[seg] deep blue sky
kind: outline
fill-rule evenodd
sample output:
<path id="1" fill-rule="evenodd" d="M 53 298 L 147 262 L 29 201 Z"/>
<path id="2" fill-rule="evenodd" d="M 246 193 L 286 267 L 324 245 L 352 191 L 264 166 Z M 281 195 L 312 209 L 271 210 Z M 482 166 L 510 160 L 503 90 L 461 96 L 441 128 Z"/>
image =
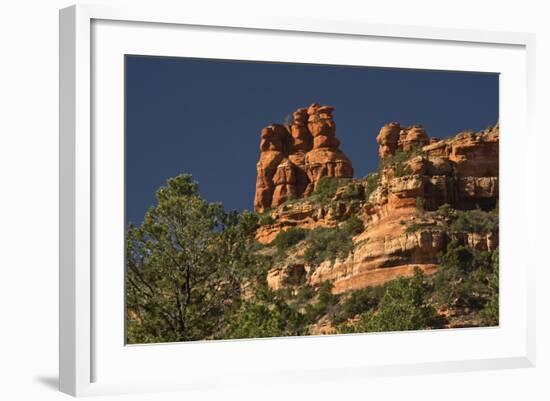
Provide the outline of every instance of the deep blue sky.
<path id="1" fill-rule="evenodd" d="M 397 121 L 404 125 L 419 123 L 425 127 L 429 136 L 444 137 L 465 129 L 480 130 L 498 121 L 498 75 L 494 74 L 277 63 L 249 62 L 139 56 L 126 56 L 126 89 L 127 221 L 140 224 L 146 210 L 155 203 L 154 193 L 167 179 L 180 173 L 191 173 L 199 183 L 201 193 L 208 201 L 222 201 L 226 209 L 252 209 L 261 129 L 271 123 L 281 123 L 296 109 L 315 102 L 335 106 L 334 116 L 342 149 L 352 161 L 356 176 L 360 177 L 376 169 L 378 162 L 376 135 L 385 122 Z"/>

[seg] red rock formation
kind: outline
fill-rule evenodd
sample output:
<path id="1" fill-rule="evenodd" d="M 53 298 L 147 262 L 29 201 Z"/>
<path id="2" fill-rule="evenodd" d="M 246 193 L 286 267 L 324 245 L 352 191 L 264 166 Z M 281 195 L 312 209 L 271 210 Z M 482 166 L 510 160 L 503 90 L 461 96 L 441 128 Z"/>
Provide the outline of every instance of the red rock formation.
<path id="1" fill-rule="evenodd" d="M 260 154 L 260 159 L 257 164 L 257 177 L 256 182 L 255 205 L 270 205 L 272 200 L 274 189 L 273 178 L 278 166 L 285 157 L 283 142 L 284 135 L 282 129 L 270 126 L 263 129 L 261 133 Z"/>
<path id="2" fill-rule="evenodd" d="M 443 204 L 449 204 L 452 208 L 466 210 L 479 207 L 489 209 L 495 206 L 498 200 L 499 142 L 499 129 L 498 125 L 476 133 L 463 132 L 444 140 L 431 140 L 420 126 L 402 128 L 397 122 L 383 126 L 376 139 L 380 146 L 379 153 L 382 159 L 388 158 L 398 152 L 410 152 L 408 161 L 400 158 L 401 167 L 390 158 L 376 176 L 377 188 L 365 195 L 364 190 L 368 185 L 367 179 L 354 179 L 350 184 L 362 187 L 353 198 L 341 197 L 347 187 L 340 188 L 329 203 L 321 205 L 307 199 L 278 207 L 271 214 L 274 223 L 257 228 L 256 240 L 267 245 L 282 231 L 294 226 L 309 229 L 320 227 L 336 227 L 353 215 L 363 220 L 365 230 L 353 238 L 354 250 L 343 260 L 325 261 L 316 266 L 307 265 L 300 254 L 303 250 L 298 250 L 282 265 L 273 266 L 267 277 L 268 285 L 274 289 L 305 283 L 307 285 L 318 285 L 326 280 L 334 283 L 333 291 L 338 293 L 381 284 L 400 276 L 411 275 L 416 265 L 428 274 L 437 271 L 439 253 L 445 250 L 448 242 L 454 239 L 476 249 L 493 251 L 498 244 L 498 234 L 446 233 L 436 227 L 441 223 L 420 210 L 435 210 Z M 313 148 L 305 154 L 305 170 L 311 183 L 316 182 L 318 170 L 325 169 L 322 174 L 340 176 L 347 173 L 337 169 L 352 168 L 343 160 L 338 168 L 338 148 L 315 147 L 326 142 L 315 139 L 320 137 L 333 138 L 334 128 L 330 110 L 312 104 L 308 118 L 313 139 Z M 311 117 L 317 111 L 327 121 L 318 121 Z M 320 166 L 312 167 L 312 157 L 318 158 Z M 415 225 L 422 227 L 415 231 L 407 231 L 408 226 Z M 285 175 L 284 180 L 277 178 L 277 183 L 290 181 Z M 282 157 L 279 163 L 286 166 Z M 424 204 L 418 207 L 418 199 Z"/>
<path id="3" fill-rule="evenodd" d="M 290 199 L 308 196 L 313 192 L 318 181 L 323 177 L 343 177 L 350 178 L 354 175 L 351 162 L 339 148 L 340 142 L 335 135 L 336 126 L 332 114 L 334 107 L 312 104 L 308 109 L 300 108 L 294 112 L 294 123 L 290 126 L 272 124 L 262 130 L 260 148 L 260 158 L 257 165 L 256 191 L 254 205 L 256 212 L 262 212 L 269 208 L 276 207 Z"/>
<path id="4" fill-rule="evenodd" d="M 400 130 L 398 143 L 395 145 L 395 133 L 399 126 L 396 122 L 383 126 L 377 138 L 380 157 L 383 159 L 393 155 L 398 151 L 407 152 L 417 149 L 417 156 L 413 152 L 406 163 L 408 170 L 405 176 L 396 176 L 395 166 L 389 165 L 381 173 L 381 182 L 388 189 L 383 201 L 393 209 L 416 206 L 415 198 L 423 198 L 425 210 L 434 210 L 446 203 L 457 209 L 470 209 L 476 207 L 492 206 L 498 198 L 498 181 L 499 159 L 498 155 L 499 133 L 498 125 L 476 133 L 468 131 L 459 133 L 450 139 L 431 141 L 422 127 L 414 126 Z"/>
<path id="5" fill-rule="evenodd" d="M 401 130 L 399 123 L 395 122 L 390 122 L 382 127 L 376 139 L 379 145 L 379 154 L 380 158 L 384 158 L 391 155 L 395 154 L 398 144 L 399 138 L 399 134 Z"/>
<path id="6" fill-rule="evenodd" d="M 313 149 L 307 153 L 305 161 L 307 175 L 310 181 L 305 191 L 305 195 L 308 196 L 314 191 L 317 184 L 322 177 L 342 177 L 349 178 L 353 177 L 353 168 L 351 163 L 344 153 L 339 149 L 340 141 L 335 137 L 336 125 L 332 117 L 333 108 L 329 106 L 321 106 L 317 104 L 313 104 L 307 109 L 308 117 L 308 128 L 313 138 Z"/>
<path id="7" fill-rule="evenodd" d="M 421 125 L 414 125 L 403 129 L 398 122 L 391 122 L 382 127 L 376 139 L 379 145 L 379 154 L 382 159 L 393 155 L 399 151 L 403 151 L 408 152 L 415 148 L 418 148 L 430 144 L 430 139 Z"/>

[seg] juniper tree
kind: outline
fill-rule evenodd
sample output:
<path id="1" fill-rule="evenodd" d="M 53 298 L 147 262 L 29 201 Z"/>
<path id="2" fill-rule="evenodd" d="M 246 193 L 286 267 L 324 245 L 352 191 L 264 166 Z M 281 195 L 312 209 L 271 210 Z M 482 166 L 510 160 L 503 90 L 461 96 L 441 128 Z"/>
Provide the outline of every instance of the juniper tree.
<path id="1" fill-rule="evenodd" d="M 256 264 L 255 256 L 250 252 L 248 244 L 257 222 L 255 215 L 248 213 L 225 213 L 221 204 L 208 202 L 199 195 L 197 183 L 193 181 L 190 175 L 184 174 L 168 180 L 167 185 L 159 189 L 156 194 L 157 204 L 148 210 L 140 227 L 128 227 L 126 242 L 126 295 L 128 319 L 127 324 L 127 340 L 132 343 L 161 342 L 195 340 L 212 337 L 224 322 L 228 313 L 238 305 L 243 278 Z"/>

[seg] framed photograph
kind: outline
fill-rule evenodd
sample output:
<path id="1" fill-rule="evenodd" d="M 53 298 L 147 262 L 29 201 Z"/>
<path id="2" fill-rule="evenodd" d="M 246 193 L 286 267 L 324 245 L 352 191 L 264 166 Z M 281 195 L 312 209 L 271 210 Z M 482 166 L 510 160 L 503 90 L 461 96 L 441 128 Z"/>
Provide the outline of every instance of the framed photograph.
<path id="1" fill-rule="evenodd" d="M 306 381 L 535 366 L 533 258 L 526 232 L 533 231 L 536 213 L 528 194 L 535 181 L 533 143 L 534 36 L 527 34 L 457 30 L 351 22 L 303 20 L 248 15 L 238 19 L 186 14 L 185 10 L 115 9 L 103 6 L 74 6 L 60 11 L 60 389 L 73 395 L 197 389 L 254 383 Z"/>

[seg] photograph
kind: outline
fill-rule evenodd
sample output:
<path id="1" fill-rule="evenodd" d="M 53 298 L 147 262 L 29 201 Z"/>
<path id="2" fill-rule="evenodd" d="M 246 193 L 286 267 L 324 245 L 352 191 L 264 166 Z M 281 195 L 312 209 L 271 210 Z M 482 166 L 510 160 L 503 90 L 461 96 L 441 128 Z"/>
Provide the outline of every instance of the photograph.
<path id="1" fill-rule="evenodd" d="M 550 339 L 548 244 L 550 221 L 550 142 L 545 119 L 550 98 L 550 27 L 543 3 L 489 1 L 445 5 L 434 0 L 377 2 L 305 0 L 251 1 L 31 0 L 2 6 L 2 131 L 2 261 L 1 400 L 52 401 L 94 397 L 101 401 L 323 401 L 368 399 L 416 401 L 549 400 Z"/>
<path id="2" fill-rule="evenodd" d="M 126 54 L 125 59 L 125 344 L 139 344 L 352 334 L 499 326 L 499 73 L 392 68 L 373 66 L 335 65 L 155 56 Z"/>

